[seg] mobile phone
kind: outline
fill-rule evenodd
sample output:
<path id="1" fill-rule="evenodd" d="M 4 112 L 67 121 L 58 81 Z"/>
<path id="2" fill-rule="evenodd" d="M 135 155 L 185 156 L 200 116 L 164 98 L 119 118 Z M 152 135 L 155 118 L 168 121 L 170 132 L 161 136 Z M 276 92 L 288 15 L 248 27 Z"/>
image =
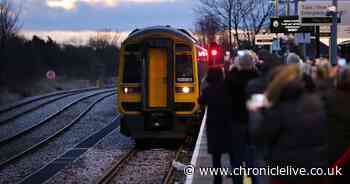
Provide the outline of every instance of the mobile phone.
<path id="1" fill-rule="evenodd" d="M 338 61 L 338 65 L 341 66 L 346 66 L 347 62 L 346 63 L 346 59 L 342 58 L 341 57 Z"/>
<path id="2" fill-rule="evenodd" d="M 261 105 L 265 102 L 265 98 L 266 98 L 264 94 L 253 94 L 251 99 L 253 104 L 255 104 L 259 106 Z"/>
<path id="3" fill-rule="evenodd" d="M 241 50 L 240 50 L 238 51 L 237 52 L 238 56 L 244 56 L 245 55 L 245 51 Z"/>

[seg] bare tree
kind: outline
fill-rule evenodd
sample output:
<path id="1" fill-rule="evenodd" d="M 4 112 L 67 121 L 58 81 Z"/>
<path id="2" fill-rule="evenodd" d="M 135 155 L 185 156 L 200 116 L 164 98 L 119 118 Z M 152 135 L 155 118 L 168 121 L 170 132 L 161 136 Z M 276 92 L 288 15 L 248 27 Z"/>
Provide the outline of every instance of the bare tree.
<path id="1" fill-rule="evenodd" d="M 196 26 L 196 32 L 200 33 L 201 41 L 203 45 L 208 45 L 209 42 L 215 41 L 215 34 L 221 30 L 220 21 L 218 17 L 211 14 L 207 14 L 209 15 L 202 16 L 199 18 L 198 19 L 195 26 Z"/>
<path id="2" fill-rule="evenodd" d="M 0 41 L 1 47 L 3 47 L 6 41 L 10 38 L 16 35 L 20 29 L 20 26 L 18 25 L 19 21 L 20 10 L 15 10 L 12 3 L 11 4 L 9 0 L 0 0 Z"/>
<path id="3" fill-rule="evenodd" d="M 255 44 L 255 35 L 260 33 L 261 30 L 268 25 L 270 19 L 269 19 L 274 13 L 274 5 L 273 3 L 269 3 L 269 0 L 254 0 L 255 7 L 254 11 L 249 11 L 244 15 L 242 20 L 243 24 L 243 27 L 247 35 L 248 40 L 252 46 L 253 45 Z"/>
<path id="4" fill-rule="evenodd" d="M 234 33 L 235 40 L 238 46 L 240 45 L 240 41 L 238 33 L 240 26 L 241 26 L 243 17 L 250 12 L 254 10 L 255 6 L 254 0 L 199 0 L 200 5 L 198 10 L 195 10 L 201 15 L 207 15 L 209 14 L 217 16 L 220 20 L 220 23 L 224 29 L 229 31 L 229 44 L 232 48 L 232 33 L 234 29 Z"/>
<path id="5" fill-rule="evenodd" d="M 121 39 L 122 33 L 117 31 L 114 32 L 109 29 L 105 29 L 96 33 L 96 36 L 89 39 L 88 44 L 90 46 L 96 49 L 104 49 L 109 46 L 111 45 L 116 46 L 118 46 Z"/>

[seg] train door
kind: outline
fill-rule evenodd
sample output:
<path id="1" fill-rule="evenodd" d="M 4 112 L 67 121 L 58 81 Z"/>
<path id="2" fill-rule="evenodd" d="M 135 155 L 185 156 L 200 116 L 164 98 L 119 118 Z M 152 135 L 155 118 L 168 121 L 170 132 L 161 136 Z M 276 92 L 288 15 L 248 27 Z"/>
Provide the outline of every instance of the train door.
<path id="1" fill-rule="evenodd" d="M 167 57 L 168 59 L 167 49 L 163 48 L 149 48 L 149 56 L 148 71 L 149 75 L 148 80 L 148 104 L 150 108 L 166 108 L 167 106 L 167 88 L 168 88 L 167 84 L 168 80 L 167 75 L 167 68 L 168 64 Z"/>

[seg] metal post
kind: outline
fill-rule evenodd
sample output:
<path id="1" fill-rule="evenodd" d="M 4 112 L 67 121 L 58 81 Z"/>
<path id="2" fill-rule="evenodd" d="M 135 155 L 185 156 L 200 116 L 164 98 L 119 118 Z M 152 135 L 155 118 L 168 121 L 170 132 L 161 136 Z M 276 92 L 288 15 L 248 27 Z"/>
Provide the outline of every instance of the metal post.
<path id="1" fill-rule="evenodd" d="M 275 0 L 275 16 L 278 17 L 279 15 L 279 0 Z"/>
<path id="2" fill-rule="evenodd" d="M 319 58 L 320 56 L 320 26 L 315 26 L 315 32 L 316 46 L 316 56 L 314 57 Z"/>
<path id="3" fill-rule="evenodd" d="M 295 15 L 298 15 L 298 4 L 299 0 L 294 0 L 294 11 Z"/>
<path id="4" fill-rule="evenodd" d="M 332 18 L 331 35 L 331 49 L 330 60 L 332 65 L 336 65 L 337 63 L 337 26 L 338 12 L 337 14 L 338 8 L 338 2 L 337 0 L 333 0 L 333 6 L 337 7 L 336 8 L 336 11 L 332 14 Z"/>

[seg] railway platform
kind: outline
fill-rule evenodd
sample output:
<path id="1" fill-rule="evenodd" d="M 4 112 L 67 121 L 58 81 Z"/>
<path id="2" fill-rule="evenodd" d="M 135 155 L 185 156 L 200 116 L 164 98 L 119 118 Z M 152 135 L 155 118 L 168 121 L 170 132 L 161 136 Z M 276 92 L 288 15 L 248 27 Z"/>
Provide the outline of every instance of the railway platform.
<path id="1" fill-rule="evenodd" d="M 201 174 L 199 171 L 199 168 L 212 168 L 212 161 L 211 156 L 212 155 L 208 154 L 207 147 L 207 139 L 205 131 L 206 127 L 206 112 L 202 121 L 200 131 L 197 140 L 194 152 L 191 160 L 191 164 L 194 168 L 194 172 L 193 175 L 187 175 L 185 184 L 212 184 L 214 180 L 214 176 Z M 231 167 L 230 166 L 229 157 L 226 153 L 222 158 L 222 167 L 227 168 Z M 224 176 L 223 177 L 223 184 L 232 184 L 232 180 L 230 177 Z M 245 176 L 244 179 L 244 184 L 250 184 L 252 183 L 250 178 Z"/>

